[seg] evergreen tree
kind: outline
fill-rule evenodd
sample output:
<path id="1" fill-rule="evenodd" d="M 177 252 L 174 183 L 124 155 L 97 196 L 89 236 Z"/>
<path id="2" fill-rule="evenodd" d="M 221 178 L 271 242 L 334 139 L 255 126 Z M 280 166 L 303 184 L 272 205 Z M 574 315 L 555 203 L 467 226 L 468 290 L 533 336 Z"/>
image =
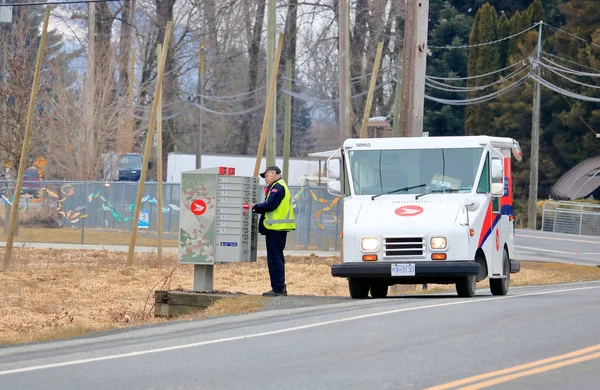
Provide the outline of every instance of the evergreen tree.
<path id="1" fill-rule="evenodd" d="M 472 46 L 469 51 L 468 66 L 468 75 L 469 77 L 482 75 L 500 69 L 500 54 L 498 44 L 492 44 L 480 46 L 474 46 L 483 43 L 495 41 L 498 39 L 498 18 L 495 9 L 488 2 L 481 7 L 477 13 L 468 44 Z M 489 125 L 493 119 L 493 115 L 487 107 L 487 104 L 469 105 L 466 109 L 465 132 L 468 135 L 473 135 L 487 133 L 489 130 Z M 494 75 L 483 77 L 468 80 L 467 86 L 472 87 L 487 85 L 491 83 L 495 80 Z M 481 91 L 469 92 L 468 98 L 474 98 L 492 92 L 491 87 Z"/>
<path id="2" fill-rule="evenodd" d="M 24 131 L 37 54 L 41 38 L 41 27 L 44 15 L 44 7 L 14 7 L 11 25 L 0 27 L 0 61 L 4 67 L 0 86 L 0 161 L 11 164 L 15 168 L 13 176 L 20 163 Z M 61 52 L 63 45 L 60 36 L 54 31 L 48 30 L 46 38 L 46 45 L 40 75 L 40 83 L 36 100 L 36 108 L 34 112 L 27 165 L 31 165 L 35 158 L 46 155 L 48 134 L 44 132 L 46 128 L 56 120 L 51 113 L 52 106 L 58 104 L 54 90 L 57 77 L 72 82 L 73 77 L 67 66 L 56 66 L 66 64 L 72 57 Z"/>
<path id="3" fill-rule="evenodd" d="M 439 16 L 435 24 L 431 27 L 428 42 L 432 46 L 461 46 L 466 44 L 473 22 L 472 18 L 460 13 L 447 2 L 443 2 L 443 7 L 438 11 Z M 428 131 L 432 135 L 440 136 L 459 135 L 464 134 L 464 106 L 451 106 L 425 100 L 424 131 Z M 427 63 L 427 75 L 447 78 L 466 77 L 467 51 L 464 49 L 432 49 L 432 54 Z M 464 98 L 464 96 L 429 88 L 428 93 L 436 97 L 448 99 Z"/>

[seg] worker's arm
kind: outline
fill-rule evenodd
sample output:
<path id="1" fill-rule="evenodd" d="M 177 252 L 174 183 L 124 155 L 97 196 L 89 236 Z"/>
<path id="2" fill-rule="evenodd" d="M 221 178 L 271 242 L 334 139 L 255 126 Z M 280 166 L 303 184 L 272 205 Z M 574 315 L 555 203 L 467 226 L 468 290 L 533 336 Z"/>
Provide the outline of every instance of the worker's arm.
<path id="1" fill-rule="evenodd" d="M 274 211 L 278 207 L 282 201 L 285 195 L 285 188 L 279 184 L 275 183 L 270 190 L 267 200 L 265 202 L 256 204 L 253 206 L 253 210 L 258 213 L 261 214 Z"/>

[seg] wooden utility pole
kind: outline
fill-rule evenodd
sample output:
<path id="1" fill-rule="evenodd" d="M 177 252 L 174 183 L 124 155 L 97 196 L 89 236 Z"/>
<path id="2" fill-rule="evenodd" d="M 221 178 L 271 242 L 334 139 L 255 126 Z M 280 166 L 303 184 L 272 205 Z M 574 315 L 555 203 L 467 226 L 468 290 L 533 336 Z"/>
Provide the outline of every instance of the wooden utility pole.
<path id="1" fill-rule="evenodd" d="M 350 123 L 350 80 L 349 51 L 349 35 L 350 31 L 349 24 L 349 0 L 339 0 L 338 45 L 339 91 L 339 122 L 340 146 L 347 139 L 352 137 L 352 129 Z"/>
<path id="2" fill-rule="evenodd" d="M 532 128 L 531 143 L 530 176 L 528 206 L 528 217 L 527 228 L 536 230 L 537 206 L 538 184 L 539 152 L 540 117 L 541 93 L 540 83 L 534 79 L 533 111 L 532 109 Z M 539 63 L 541 55 L 542 31 L 543 23 L 539 22 L 539 28 L 537 50 L 537 59 Z M 540 66 L 538 62 L 535 70 L 536 74 L 540 77 Z"/>
<path id="3" fill-rule="evenodd" d="M 292 97 L 289 93 L 285 95 L 285 114 L 283 156 L 283 178 L 287 184 L 289 175 L 288 173 L 289 167 L 289 162 L 291 147 L 291 131 L 292 109 Z M 292 81 L 291 79 L 293 75 L 291 61 L 286 61 L 286 72 L 285 89 L 291 92 L 292 88 Z"/>
<path id="4" fill-rule="evenodd" d="M 401 91 L 402 69 L 402 57 L 399 53 L 398 57 L 399 65 L 396 69 L 396 82 L 394 100 L 393 112 L 392 129 L 392 137 L 400 137 L 400 101 Z"/>
<path id="5" fill-rule="evenodd" d="M 138 221 L 141 207 L 141 203 L 148 166 L 148 162 L 151 152 L 151 148 L 153 143 L 154 129 L 159 101 L 158 97 L 162 92 L 162 84 L 164 76 L 164 69 L 170 41 L 172 26 L 172 22 L 168 21 L 166 26 L 165 33 L 161 55 L 158 65 L 157 79 L 153 103 L 146 139 L 142 168 L 139 181 L 134 212 L 133 214 L 132 231 L 127 261 L 127 266 L 131 266 L 133 261 L 138 228 Z"/>
<path id="6" fill-rule="evenodd" d="M 365 139 L 368 135 L 368 123 L 372 106 L 373 98 L 375 90 L 382 55 L 383 43 L 379 42 L 377 46 L 376 57 L 374 62 L 372 76 L 371 75 L 370 85 L 367 97 L 363 118 L 360 137 Z"/>
<path id="7" fill-rule="evenodd" d="M 94 141 L 94 115 L 95 93 L 95 20 L 95 3 L 91 2 L 88 5 L 88 47 L 87 70 L 86 103 L 86 122 L 87 158 L 83 159 L 87 162 L 87 172 L 85 172 L 85 177 L 89 179 L 95 179 L 95 173 L 93 169 Z"/>
<path id="8" fill-rule="evenodd" d="M 17 181 L 14 192 L 14 198 L 11 210 L 10 222 L 6 241 L 4 261 L 3 266 L 3 270 L 7 270 L 10 265 L 16 222 L 18 213 L 24 173 L 28 154 L 29 142 L 37 93 L 39 88 L 39 78 L 44 50 L 46 42 L 47 30 L 50 12 L 50 7 L 46 5 L 45 14 L 41 36 L 37 54 L 36 63 L 30 98 L 29 100 L 25 131 L 17 176 Z"/>
<path id="9" fill-rule="evenodd" d="M 156 99 L 158 99 L 156 115 L 157 115 L 157 154 L 156 158 L 157 164 L 157 256 L 159 264 L 162 259 L 163 252 L 162 241 L 163 215 L 162 214 L 163 198 L 162 193 L 163 185 L 163 171 L 162 138 L 162 88 L 158 89 Z M 157 47 L 157 64 L 160 63 L 162 56 L 162 45 L 158 44 Z"/>
<path id="10" fill-rule="evenodd" d="M 284 36 L 280 33 L 277 51 L 275 56 L 274 71 L 271 75 L 266 101 L 266 105 L 262 128 L 258 148 L 254 172 L 254 176 L 259 176 L 261 162 L 267 136 L 269 123 L 274 103 L 272 97 L 275 94 L 277 77 L 277 72 L 279 65 L 283 43 Z M 267 161 L 267 167 L 269 164 L 267 159 Z"/>
<path id="11" fill-rule="evenodd" d="M 267 80 L 270 80 L 272 74 L 277 73 L 275 66 L 278 66 L 279 60 L 278 60 L 276 65 L 274 60 L 276 48 L 275 49 L 276 33 L 276 0 L 268 0 L 268 26 L 267 41 L 268 45 L 267 54 Z M 272 101 L 272 109 L 269 120 L 267 143 L 266 164 L 268 166 L 275 165 L 276 161 L 276 99 L 276 93 L 275 93 L 269 97 Z"/>
<path id="12" fill-rule="evenodd" d="M 136 50 L 132 48 L 131 55 L 131 60 L 129 72 L 129 80 L 128 91 L 128 113 L 126 121 L 126 128 L 123 140 L 122 139 L 123 144 L 122 149 L 125 153 L 129 153 L 133 151 L 133 134 L 134 112 L 134 88 L 135 72 Z"/>
<path id="13" fill-rule="evenodd" d="M 408 0 L 406 8 L 406 17 L 404 37 L 402 84 L 401 89 L 400 131 L 403 137 L 422 136 L 423 130 L 424 95 L 427 46 L 429 0 Z"/>
<path id="14" fill-rule="evenodd" d="M 203 109 L 204 103 L 203 90 L 204 84 L 205 66 L 204 62 L 205 54 L 205 47 L 203 42 L 201 41 L 199 51 L 199 58 L 198 81 L 197 91 L 199 98 L 198 102 L 201 107 L 198 107 L 198 118 L 196 138 L 196 161 L 195 163 L 196 169 L 200 169 L 201 167 L 202 143 L 203 139 Z"/>

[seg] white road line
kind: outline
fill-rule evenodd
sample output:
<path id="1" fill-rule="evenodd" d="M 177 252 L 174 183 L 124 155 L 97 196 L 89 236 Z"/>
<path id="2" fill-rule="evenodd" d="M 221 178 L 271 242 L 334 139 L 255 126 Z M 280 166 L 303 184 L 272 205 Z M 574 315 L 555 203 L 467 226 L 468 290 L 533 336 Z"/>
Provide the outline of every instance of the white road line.
<path id="1" fill-rule="evenodd" d="M 545 239 L 562 241 L 577 242 L 596 244 L 600 244 L 600 241 L 580 240 L 573 239 L 569 238 L 547 237 L 534 235 L 531 235 L 515 234 L 515 238 L 525 237 L 528 238 Z"/>
<path id="2" fill-rule="evenodd" d="M 118 359 L 190 348 L 221 343 L 267 336 L 330 325 L 363 319 L 405 312 L 457 305 L 469 304 L 495 300 L 500 300 L 541 295 L 596 289 L 600 289 L 600 286 L 594 286 L 538 292 L 515 295 L 466 300 L 399 309 L 392 310 L 356 316 L 304 325 L 265 332 L 244 335 L 186 344 L 169 347 L 159 348 L 93 358 L 75 360 L 58 363 L 34 366 L 8 370 L 0 371 L 0 376 L 67 366 L 70 366 L 95 362 Z"/>
<path id="3" fill-rule="evenodd" d="M 575 254 L 580 255 L 600 255 L 600 253 L 587 253 L 583 252 L 575 253 L 575 251 L 568 251 L 570 252 L 545 249 L 530 247 L 519 246 L 515 246 L 515 249 L 519 250 L 520 249 L 531 250 L 535 251 L 548 252 L 560 254 L 575 255 Z"/>

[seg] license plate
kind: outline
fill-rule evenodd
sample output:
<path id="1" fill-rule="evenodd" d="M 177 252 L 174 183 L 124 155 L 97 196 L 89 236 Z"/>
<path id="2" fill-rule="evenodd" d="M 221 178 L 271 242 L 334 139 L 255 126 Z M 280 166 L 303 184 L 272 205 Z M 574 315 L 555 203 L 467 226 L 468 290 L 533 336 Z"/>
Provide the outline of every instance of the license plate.
<path id="1" fill-rule="evenodd" d="M 409 263 L 404 263 L 402 264 L 392 264 L 391 267 L 391 276 L 415 276 L 415 264 Z"/>

